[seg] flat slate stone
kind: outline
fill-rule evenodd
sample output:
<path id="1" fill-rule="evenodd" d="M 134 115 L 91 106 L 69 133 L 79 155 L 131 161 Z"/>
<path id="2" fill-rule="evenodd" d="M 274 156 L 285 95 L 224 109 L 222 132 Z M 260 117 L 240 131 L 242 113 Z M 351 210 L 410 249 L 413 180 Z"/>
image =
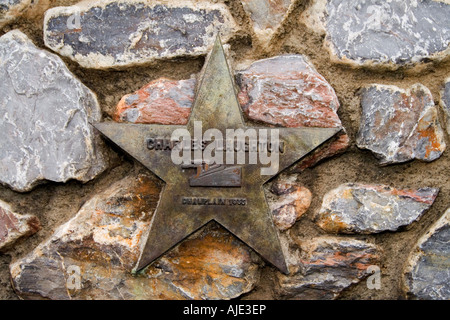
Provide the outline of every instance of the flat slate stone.
<path id="1" fill-rule="evenodd" d="M 41 227 L 39 219 L 35 216 L 31 215 L 23 215 L 13 212 L 11 208 L 10 204 L 0 200 L 0 252 L 10 248 L 17 240 L 21 238 L 30 236 L 39 231 Z"/>
<path id="2" fill-rule="evenodd" d="M 294 0 L 241 0 L 244 9 L 249 16 L 253 23 L 253 27 L 256 34 L 262 42 L 269 42 L 273 35 L 278 29 L 290 11 Z"/>
<path id="3" fill-rule="evenodd" d="M 325 45 L 329 50 L 333 59 L 338 62 L 347 63 L 357 67 L 362 66 L 383 66 L 393 69 L 406 65 L 414 65 L 421 61 L 434 60 L 439 60 L 449 55 L 450 31 L 450 6 L 448 1 L 435 1 L 431 0 L 413 1 L 394 0 L 390 1 L 369 0 L 365 1 L 341 0 L 316 0 L 303 15 L 304 22 L 313 30 L 326 33 Z"/>
<path id="4" fill-rule="evenodd" d="M 160 78 L 151 82 L 132 94 L 125 95 L 121 100 L 117 106 L 113 119 L 118 122 L 125 122 L 149 124 L 163 124 L 182 125 L 187 123 L 191 110 L 194 99 L 194 93 L 196 83 L 196 79 L 180 80 L 173 80 L 164 78 Z"/>
<path id="5" fill-rule="evenodd" d="M 46 46 L 64 56 L 68 57 L 77 62 L 83 67 L 99 69 L 125 67 L 153 62 L 158 59 L 168 59 L 184 57 L 194 57 L 207 54 L 215 39 L 217 33 L 220 33 L 223 42 L 227 42 L 237 29 L 236 25 L 227 7 L 221 3 L 212 3 L 204 1 L 149 1 L 137 0 L 104 0 L 92 2 L 86 1 L 70 7 L 58 7 L 50 9 L 45 13 L 44 30 L 44 39 Z"/>
<path id="6" fill-rule="evenodd" d="M 0 142 L 0 182 L 9 186 L 16 191 L 29 191 L 37 184 L 45 180 L 64 182 L 70 179 L 75 179 L 85 182 L 90 180 L 106 169 L 106 162 L 100 137 L 89 123 L 99 121 L 101 117 L 101 111 L 95 95 L 77 79 L 70 72 L 60 58 L 36 47 L 24 34 L 17 30 L 13 30 L 0 38 L 0 130 L 3 136 Z"/>
<path id="7" fill-rule="evenodd" d="M 337 298 L 342 291 L 350 286 L 359 282 L 370 274 L 367 269 L 373 265 L 378 265 L 380 262 L 380 250 L 376 245 L 363 241 L 349 238 L 319 237 L 308 241 L 301 242 L 296 264 L 290 266 L 290 273 L 288 276 L 277 272 L 277 292 L 283 296 L 289 298 L 313 300 L 329 300 Z"/>
<path id="8" fill-rule="evenodd" d="M 413 250 L 406 264 L 404 281 L 408 295 L 411 298 L 426 300 L 450 300 L 450 294 L 450 208 L 444 214 L 430 229 L 425 235 L 420 238 L 416 246 Z"/>
<path id="9" fill-rule="evenodd" d="M 29 7 L 32 1 L 30 0 L 0 0 L 0 28 L 20 17 L 23 12 Z"/>
<path id="10" fill-rule="evenodd" d="M 423 188 L 415 190 L 405 189 L 397 189 L 384 185 L 377 185 L 355 184 L 349 183 L 332 190 L 324 196 L 322 206 L 315 218 L 317 224 L 326 231 L 332 233 L 363 234 L 377 233 L 385 231 L 395 231 L 402 226 L 406 226 L 419 219 L 431 206 L 438 195 L 439 189 L 433 188 Z"/>
<path id="11" fill-rule="evenodd" d="M 207 226 L 178 245 L 138 274 L 133 274 L 147 237 L 150 224 L 159 199 L 162 183 L 151 178 L 147 173 L 135 172 L 89 199 L 71 220 L 60 226 L 50 238 L 42 243 L 27 256 L 10 264 L 10 269 L 13 285 L 19 296 L 26 299 L 128 299 L 232 299 L 252 290 L 259 279 L 260 258 L 250 249 L 227 231 L 215 224 Z"/>
<path id="12" fill-rule="evenodd" d="M 447 133 L 450 134 L 450 77 L 448 78 L 447 78 L 444 84 L 443 88 L 441 92 L 441 105 L 445 113 L 446 117 L 446 119 Z"/>
<path id="13" fill-rule="evenodd" d="M 433 98 L 429 89 L 419 83 L 406 90 L 394 86 L 375 84 L 362 89 L 361 96 L 362 115 L 358 135 L 356 141 L 358 147 L 372 151 L 382 165 L 405 162 L 410 160 L 417 159 L 428 162 L 438 159 L 442 154 L 446 147 L 443 131 L 440 124 L 437 109 L 434 104 Z"/>

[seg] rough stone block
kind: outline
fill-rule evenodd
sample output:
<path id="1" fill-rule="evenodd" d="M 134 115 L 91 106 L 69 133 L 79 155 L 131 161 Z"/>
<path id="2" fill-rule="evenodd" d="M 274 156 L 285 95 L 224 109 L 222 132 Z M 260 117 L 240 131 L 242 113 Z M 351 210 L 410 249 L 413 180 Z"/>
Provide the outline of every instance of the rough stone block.
<path id="1" fill-rule="evenodd" d="M 266 43 L 270 41 L 273 35 L 281 25 L 291 9 L 294 0 L 241 0 L 244 9 L 252 21 L 254 30 L 261 42 Z"/>
<path id="2" fill-rule="evenodd" d="M 101 111 L 95 94 L 74 77 L 59 57 L 38 48 L 21 31 L 13 30 L 0 38 L 0 130 L 2 134 L 0 141 L 0 182 L 18 191 L 29 191 L 37 184 L 45 180 L 64 182 L 70 179 L 75 179 L 85 182 L 91 180 L 106 169 L 107 163 L 101 140 L 90 123 L 100 121 Z"/>
<path id="3" fill-rule="evenodd" d="M 322 206 L 315 219 L 317 224 L 326 231 L 333 233 L 362 234 L 377 233 L 385 231 L 396 231 L 399 227 L 408 225 L 417 220 L 430 208 L 438 194 L 439 189 L 433 188 L 424 188 L 416 190 L 404 189 L 397 189 L 383 185 L 350 184 L 344 184 L 329 192 L 324 197 Z"/>
<path id="4" fill-rule="evenodd" d="M 269 204 L 275 224 L 279 230 L 284 231 L 292 227 L 308 209 L 311 203 L 312 197 L 312 193 L 307 188 L 296 183 L 285 180 L 281 180 L 272 185 L 271 192 L 276 195 L 275 199 L 269 200 Z"/>
<path id="5" fill-rule="evenodd" d="M 450 4 L 446 1 L 425 0 L 421 1 L 404 1 L 400 0 L 384 1 L 373 0 L 363 1 L 341 0 L 316 0 L 303 15 L 303 21 L 314 31 L 326 34 L 324 45 L 330 52 L 332 59 L 337 62 L 349 64 L 356 67 L 383 67 L 394 69 L 407 65 L 413 66 L 423 61 L 434 60 L 440 60 L 450 55 L 450 22 L 448 18 L 450 14 Z"/>
<path id="6" fill-rule="evenodd" d="M 277 272 L 277 291 L 282 295 L 290 298 L 314 300 L 312 299 L 328 300 L 337 298 L 343 290 L 358 282 L 370 274 L 366 271 L 370 266 L 379 264 L 380 260 L 380 249 L 375 245 L 363 241 L 347 238 L 320 237 L 300 243 L 300 251 L 297 265 L 291 267 L 291 272 L 288 276 Z"/>
<path id="7" fill-rule="evenodd" d="M 153 81 L 134 93 L 124 96 L 118 104 L 113 119 L 118 122 L 125 122 L 151 124 L 163 124 L 182 125 L 187 123 L 190 113 L 194 98 L 194 91 L 196 83 L 196 79 L 182 80 L 172 80 L 164 78 L 160 78 Z"/>
<path id="8" fill-rule="evenodd" d="M 283 55 L 254 62 L 248 69 L 236 72 L 237 83 L 241 90 L 238 97 L 243 110 L 249 119 L 285 127 L 321 127 L 326 128 L 343 127 L 336 111 L 339 107 L 339 102 L 334 90 L 324 77 L 317 72 L 312 64 L 303 55 Z M 341 153 L 349 147 L 349 138 L 343 129 L 341 134 L 333 141 L 318 149 L 300 161 L 296 166 L 300 170 L 313 166 L 323 159 Z"/>
<path id="9" fill-rule="evenodd" d="M 30 236 L 40 230 L 40 223 L 39 219 L 35 216 L 31 215 L 23 215 L 13 212 L 10 205 L 0 200 L 0 251 L 2 251 L 10 248 L 17 240 L 21 238 Z"/>
<path id="10" fill-rule="evenodd" d="M 83 67 L 99 69 L 126 67 L 154 62 L 159 59 L 170 59 L 184 57 L 195 57 L 207 54 L 219 32 L 224 42 L 228 41 L 238 28 L 227 7 L 220 3 L 212 3 L 205 1 L 175 1 L 171 2 L 160 0 L 150 2 L 142 0 L 102 0 L 100 1 L 85 1 L 70 7 L 57 7 L 50 9 L 46 12 L 44 24 L 44 40 L 47 47 L 77 62 Z"/>
<path id="11" fill-rule="evenodd" d="M 446 116 L 446 122 L 447 132 L 450 136 L 450 77 L 448 78 L 447 78 L 444 84 L 443 88 L 441 92 L 441 105 L 443 109 Z"/>

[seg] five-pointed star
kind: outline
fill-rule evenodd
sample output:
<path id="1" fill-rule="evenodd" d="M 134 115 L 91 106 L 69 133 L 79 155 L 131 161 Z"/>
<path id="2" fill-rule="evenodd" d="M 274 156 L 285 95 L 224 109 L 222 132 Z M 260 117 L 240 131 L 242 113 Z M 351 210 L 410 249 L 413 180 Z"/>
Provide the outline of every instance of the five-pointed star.
<path id="1" fill-rule="evenodd" d="M 173 130 L 184 127 L 193 135 L 194 121 L 202 121 L 203 131 L 213 127 L 224 133 L 226 129 L 248 128 L 244 122 L 236 94 L 234 84 L 219 37 L 218 37 L 205 67 L 201 84 L 198 90 L 187 126 L 132 124 L 107 122 L 95 124 L 96 128 L 117 145 L 153 172 L 166 183 L 151 222 L 148 238 L 136 269 L 141 270 L 185 238 L 212 220 L 220 224 L 252 248 L 264 258 L 283 272 L 288 272 L 277 231 L 274 225 L 263 190 L 263 184 L 273 176 L 261 175 L 260 164 L 241 164 L 241 187 L 192 187 L 189 183 L 189 178 L 196 172 L 172 163 L 170 150 L 148 150 L 146 139 L 160 137 L 170 139 Z M 340 128 L 278 128 L 280 140 L 284 142 L 285 151 L 280 153 L 278 173 L 310 152 L 341 130 Z M 186 205 L 182 200 L 187 198 L 230 199 L 246 199 L 246 205 Z"/>

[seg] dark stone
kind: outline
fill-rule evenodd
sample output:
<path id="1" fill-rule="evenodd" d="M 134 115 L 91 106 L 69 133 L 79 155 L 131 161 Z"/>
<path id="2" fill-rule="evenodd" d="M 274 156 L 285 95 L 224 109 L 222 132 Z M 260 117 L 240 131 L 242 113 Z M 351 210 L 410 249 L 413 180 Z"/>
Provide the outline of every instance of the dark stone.
<path id="1" fill-rule="evenodd" d="M 349 184 L 344 184 L 333 190 L 327 193 L 324 197 L 321 209 L 315 218 L 318 225 L 327 232 L 336 233 L 345 233 L 349 234 L 360 233 L 364 234 L 375 233 L 386 231 L 396 231 L 399 227 L 408 225 L 417 220 L 429 209 L 438 195 L 439 189 L 431 188 L 423 188 L 415 190 L 397 189 L 384 185 Z"/>
<path id="2" fill-rule="evenodd" d="M 406 290 L 410 298 L 425 300 L 450 300 L 450 294 L 450 208 L 444 214 L 418 242 L 410 256 L 405 271 L 405 280 Z"/>
<path id="3" fill-rule="evenodd" d="M 162 2 L 146 2 L 138 0 L 121 1 L 115 0 L 107 0 L 98 2 L 79 4 L 73 7 L 57 7 L 46 11 L 44 36 L 45 44 L 51 49 L 76 61 L 86 68 L 106 68 L 127 66 L 151 62 L 156 59 L 160 59 L 204 55 L 213 43 L 217 32 L 219 32 L 226 42 L 235 29 L 235 24 L 226 6 L 222 4 L 214 4 L 190 2 L 183 2 L 182 4 Z M 74 21 L 74 28 L 68 28 L 68 22 Z M 76 19 L 77 14 L 79 18 L 79 26 Z"/>

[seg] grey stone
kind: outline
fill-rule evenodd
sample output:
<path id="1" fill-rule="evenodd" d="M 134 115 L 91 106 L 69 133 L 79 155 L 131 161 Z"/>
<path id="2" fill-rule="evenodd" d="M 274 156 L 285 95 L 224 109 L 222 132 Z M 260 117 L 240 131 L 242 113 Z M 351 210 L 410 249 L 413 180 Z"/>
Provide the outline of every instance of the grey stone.
<path id="1" fill-rule="evenodd" d="M 0 127 L 3 137 L 0 141 L 0 182 L 9 186 L 16 191 L 28 191 L 43 180 L 49 180 L 57 182 L 64 182 L 70 179 L 75 179 L 85 182 L 92 179 L 107 168 L 100 138 L 89 123 L 99 121 L 101 116 L 101 111 L 94 94 L 72 75 L 60 58 L 36 47 L 24 34 L 17 30 L 13 30 L 0 38 Z"/>
<path id="2" fill-rule="evenodd" d="M 83 300 L 104 299 L 232 299 L 252 290 L 259 279 L 259 257 L 249 248 L 227 231 L 217 225 L 209 225 L 169 251 L 151 265 L 139 273 L 133 273 L 144 245 L 162 187 L 161 183 L 145 173 L 135 172 L 88 200 L 73 218 L 58 228 L 50 238 L 42 243 L 25 257 L 11 263 L 10 269 L 13 286 L 20 297 L 27 299 L 79 299 Z"/>
<path id="3" fill-rule="evenodd" d="M 430 208 L 438 194 L 439 189 L 433 188 L 423 188 L 415 190 L 397 189 L 383 185 L 376 185 L 354 184 L 344 184 L 329 192 L 324 196 L 322 206 L 315 219 L 317 224 L 323 229 L 328 232 L 335 233 L 345 233 L 349 234 L 358 233 L 366 234 L 387 231 L 396 231 L 399 227 L 408 225 L 414 221 L 416 221 Z"/>
<path id="4" fill-rule="evenodd" d="M 153 62 L 157 59 L 165 59 L 185 57 L 194 57 L 207 54 L 218 32 L 222 36 L 222 41 L 227 42 L 237 29 L 236 25 L 227 7 L 220 3 L 215 4 L 203 1 L 159 1 L 127 0 L 103 0 L 92 2 L 81 2 L 74 6 L 52 8 L 46 12 L 44 24 L 44 39 L 46 46 L 62 55 L 70 58 L 86 68 L 110 68 L 123 67 Z"/>
<path id="5" fill-rule="evenodd" d="M 428 300 L 450 300 L 450 208 L 444 214 L 430 229 L 425 235 L 420 238 L 416 246 L 413 250 L 408 260 L 405 270 L 405 276 L 404 281 L 409 298 Z"/>
<path id="6" fill-rule="evenodd" d="M 356 66 L 384 66 L 394 69 L 404 65 L 414 65 L 421 61 L 432 60 L 439 60 L 449 55 L 450 31 L 450 6 L 448 1 L 435 1 L 431 0 L 413 1 L 394 0 L 390 1 L 370 0 L 361 1 L 343 0 L 317 0 L 303 15 L 304 22 L 314 30 L 326 33 L 325 45 L 329 50 L 332 56 L 336 61 L 350 64 Z"/>
<path id="7" fill-rule="evenodd" d="M 300 243 L 300 249 L 297 255 L 297 262 L 289 267 L 290 271 L 289 276 L 277 272 L 277 291 L 281 295 L 289 298 L 315 300 L 328 300 L 337 298 L 343 290 L 358 282 L 369 275 L 368 268 L 373 265 L 380 264 L 380 249 L 375 245 L 359 240 L 348 238 L 319 237 L 308 241 L 304 241 Z"/>
<path id="8" fill-rule="evenodd" d="M 420 84 L 416 84 L 406 90 L 394 86 L 375 84 L 364 88 L 361 92 L 362 117 L 356 143 L 359 148 L 371 150 L 380 161 L 382 165 L 394 163 L 400 163 L 415 159 L 429 162 L 438 159 L 444 151 L 446 146 L 443 131 L 440 124 L 437 109 L 434 104 L 434 100 L 428 88 Z"/>
<path id="9" fill-rule="evenodd" d="M 39 219 L 35 216 L 31 215 L 22 215 L 14 212 L 11 208 L 10 204 L 0 200 L 0 252 L 10 248 L 18 239 L 25 237 L 30 236 L 40 230 L 40 223 Z"/>
<path id="10" fill-rule="evenodd" d="M 178 125 L 186 124 L 189 116 L 194 99 L 196 82 L 194 78 L 186 80 L 173 80 L 165 78 L 160 78 L 152 81 L 134 93 L 122 97 L 116 108 L 113 118 L 116 122 L 150 123 Z"/>
<path id="11" fill-rule="evenodd" d="M 20 16 L 23 12 L 25 10 L 29 7 L 32 1 L 30 0 L 0 0 L 0 28 L 13 21 Z"/>
<path id="12" fill-rule="evenodd" d="M 450 77 L 445 80 L 444 86 L 441 92 L 441 105 L 445 113 L 446 117 L 446 121 L 447 133 L 450 134 Z"/>
<path id="13" fill-rule="evenodd" d="M 244 9 L 250 17 L 253 23 L 253 27 L 256 34 L 262 42 L 266 41 L 270 41 L 273 35 L 278 29 L 291 10 L 294 0 L 241 0 Z"/>

